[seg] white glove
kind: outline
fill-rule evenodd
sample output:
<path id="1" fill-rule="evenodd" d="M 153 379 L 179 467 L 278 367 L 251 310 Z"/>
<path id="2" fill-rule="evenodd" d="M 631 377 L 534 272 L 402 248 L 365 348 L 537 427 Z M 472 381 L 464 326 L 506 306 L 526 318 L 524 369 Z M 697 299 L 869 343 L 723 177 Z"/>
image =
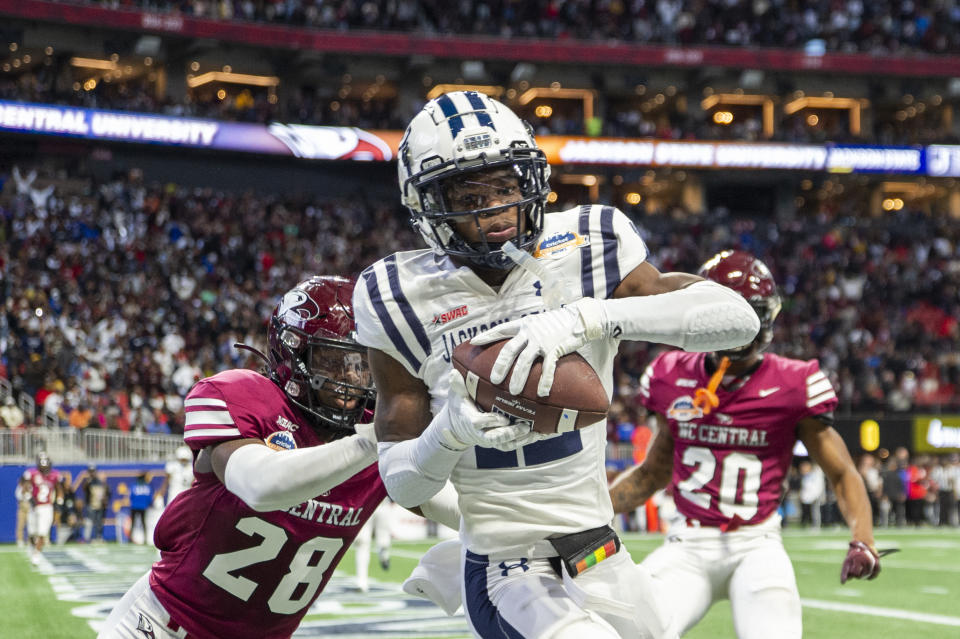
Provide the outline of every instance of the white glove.
<path id="1" fill-rule="evenodd" d="M 512 338 L 503 348 L 491 370 L 490 381 L 495 384 L 502 383 L 516 358 L 509 385 L 509 393 L 519 395 L 522 391 L 534 361 L 539 357 L 543 356 L 543 367 L 537 390 L 538 396 L 548 396 L 553 383 L 556 363 L 559 358 L 579 349 L 589 342 L 603 337 L 604 316 L 601 301 L 593 298 L 583 298 L 573 303 L 558 309 L 543 312 L 501 324 L 472 338 L 470 343 L 478 345 L 488 344 L 506 338 Z"/>
<path id="2" fill-rule="evenodd" d="M 497 413 L 491 413 L 480 411 L 468 394 L 463 377 L 455 370 L 450 370 L 450 388 L 445 410 L 448 414 L 448 425 L 442 432 L 445 443 L 452 448 L 463 450 L 470 446 L 493 447 L 503 450 L 513 450 L 519 445 L 514 442 L 530 433 L 530 426 L 526 423 L 518 423 L 512 424 L 507 416 Z"/>

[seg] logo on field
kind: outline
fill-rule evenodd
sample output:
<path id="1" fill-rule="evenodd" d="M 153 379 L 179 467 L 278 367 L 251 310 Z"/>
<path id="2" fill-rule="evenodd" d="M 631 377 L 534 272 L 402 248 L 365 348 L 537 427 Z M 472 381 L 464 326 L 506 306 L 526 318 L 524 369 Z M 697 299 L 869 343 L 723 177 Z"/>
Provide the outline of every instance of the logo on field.
<path id="1" fill-rule="evenodd" d="M 527 565 L 528 559 L 526 558 L 520 558 L 518 563 L 507 564 L 506 562 L 500 562 L 499 567 L 501 570 L 501 576 L 508 576 L 510 570 L 519 568 L 523 572 L 529 571 L 529 566 Z"/>
<path id="2" fill-rule="evenodd" d="M 542 240 L 537 246 L 533 254 L 534 258 L 541 259 L 551 257 L 557 257 L 571 249 L 580 246 L 588 245 L 590 240 L 588 235 L 580 235 L 573 231 L 562 233 L 555 233 Z"/>
<path id="3" fill-rule="evenodd" d="M 454 320 L 468 315 L 468 309 L 467 305 L 462 305 L 462 306 L 455 308 L 434 316 L 432 323 L 436 325 L 442 325 Z"/>
<path id="4" fill-rule="evenodd" d="M 670 405 L 666 412 L 668 419 L 680 422 L 686 422 L 703 417 L 703 411 L 693 403 L 693 399 L 689 396 L 681 396 L 674 400 Z"/>
<path id="5" fill-rule="evenodd" d="M 289 450 L 296 449 L 297 445 L 292 435 L 286 431 L 279 431 L 272 433 L 264 440 L 266 445 L 275 450 Z"/>

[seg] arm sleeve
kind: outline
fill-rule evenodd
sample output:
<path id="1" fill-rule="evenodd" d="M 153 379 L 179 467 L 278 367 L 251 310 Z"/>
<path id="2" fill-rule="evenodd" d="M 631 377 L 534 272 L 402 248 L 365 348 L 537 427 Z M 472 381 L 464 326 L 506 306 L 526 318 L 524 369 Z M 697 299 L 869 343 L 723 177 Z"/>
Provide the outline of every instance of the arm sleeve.
<path id="1" fill-rule="evenodd" d="M 354 290 L 352 302 L 357 330 L 357 341 L 364 346 L 382 351 L 399 361 L 412 376 L 420 378 L 420 371 L 429 353 L 429 345 L 424 343 L 422 328 L 417 325 L 416 315 L 397 282 L 401 277 L 396 261 L 387 264 L 379 262 L 367 268 L 361 275 Z M 397 287 L 398 295 L 395 300 L 393 287 Z"/>
<path id="2" fill-rule="evenodd" d="M 252 444 L 240 447 L 231 453 L 224 470 L 224 486 L 256 511 L 272 511 L 295 506 L 332 489 L 376 461 L 376 445 L 362 435 L 356 434 L 324 445 L 294 450 L 274 450 L 265 445 Z"/>
<path id="3" fill-rule="evenodd" d="M 248 436 L 257 436 L 252 434 L 246 435 L 241 432 L 242 420 L 238 421 L 217 385 L 208 379 L 199 381 L 190 391 L 184 401 L 185 418 L 184 441 L 193 451 L 199 451 L 209 446 Z"/>
<path id="4" fill-rule="evenodd" d="M 590 246 L 581 247 L 581 283 L 584 296 L 600 299 L 609 298 L 623 279 L 638 266 L 647 260 L 648 250 L 639 230 L 620 210 L 613 207 L 594 205 L 583 209 L 580 214 L 579 225 L 580 231 L 589 233 Z"/>
<path id="5" fill-rule="evenodd" d="M 638 394 L 641 403 L 650 412 L 662 414 L 666 414 L 666 405 L 672 398 L 660 391 L 660 380 L 665 364 L 664 360 L 665 354 L 661 354 L 652 362 L 646 368 L 640 379 Z"/>
<path id="6" fill-rule="evenodd" d="M 820 369 L 819 364 L 816 360 L 810 360 L 807 364 L 804 371 L 804 378 L 805 400 L 803 417 L 814 416 L 831 413 L 835 410 L 839 402 L 835 391 L 826 373 Z M 832 416 L 827 417 L 832 423 Z"/>

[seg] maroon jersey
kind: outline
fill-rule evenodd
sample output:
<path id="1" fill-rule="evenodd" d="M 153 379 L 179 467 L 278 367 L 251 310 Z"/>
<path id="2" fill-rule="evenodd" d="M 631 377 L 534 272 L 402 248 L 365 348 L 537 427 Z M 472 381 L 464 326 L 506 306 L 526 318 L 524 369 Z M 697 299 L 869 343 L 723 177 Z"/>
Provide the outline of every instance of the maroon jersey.
<path id="1" fill-rule="evenodd" d="M 659 356 L 645 371 L 640 383 L 640 397 L 647 409 L 666 417 L 674 442 L 673 474 L 671 482 L 675 502 L 680 514 L 710 526 L 726 525 L 736 516 L 746 524 L 760 523 L 774 513 L 780 503 L 783 482 L 790 465 L 796 439 L 796 424 L 804 418 L 832 411 L 838 402 L 832 385 L 815 360 L 801 361 L 768 354 L 743 385 L 730 390 L 721 385 L 716 392 L 720 405 L 707 416 L 693 404 L 696 388 L 706 387 L 710 376 L 705 369 L 705 354 L 670 351 Z"/>
<path id="2" fill-rule="evenodd" d="M 29 469 L 31 488 L 31 497 L 34 505 L 47 505 L 52 504 L 56 496 L 56 487 L 60 479 L 59 471 L 51 469 L 46 473 L 41 472 L 38 468 Z"/>
<path id="3" fill-rule="evenodd" d="M 150 586 L 173 620 L 198 639 L 270 639 L 291 636 L 309 607 L 323 589 L 345 551 L 386 494 L 375 463 L 328 492 L 286 511 L 256 512 L 225 488 L 213 473 L 196 473 L 195 484 L 171 502 L 156 526 L 155 541 L 162 558 L 152 567 Z M 246 370 L 230 370 L 197 382 L 186 398 L 185 442 L 196 452 L 210 445 L 242 438 L 258 438 L 277 450 L 323 445 L 302 414 L 286 397 L 278 386 L 260 374 Z"/>

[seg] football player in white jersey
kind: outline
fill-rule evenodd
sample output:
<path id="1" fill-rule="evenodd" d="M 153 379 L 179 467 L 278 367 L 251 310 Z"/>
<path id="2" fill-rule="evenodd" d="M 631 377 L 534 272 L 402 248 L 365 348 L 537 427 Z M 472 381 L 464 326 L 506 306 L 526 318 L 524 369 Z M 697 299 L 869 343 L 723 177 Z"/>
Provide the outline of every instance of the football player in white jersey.
<path id="1" fill-rule="evenodd" d="M 193 456 L 188 446 L 180 445 L 175 452 L 175 459 L 167 462 L 165 466 L 165 476 L 163 484 L 158 492 L 159 495 L 166 495 L 166 505 L 170 504 L 176 496 L 188 489 L 192 484 L 194 479 L 193 468 Z"/>
<path id="2" fill-rule="evenodd" d="M 401 142 L 398 162 L 401 197 L 430 249 L 395 253 L 366 268 L 353 294 L 359 342 L 367 345 L 379 399 L 375 418 L 382 476 L 390 496 L 402 506 L 416 506 L 434 494 L 451 478 L 459 494 L 463 556 L 461 585 L 466 616 L 475 635 L 482 637 L 667 637 L 667 625 L 652 606 L 644 571 L 635 570 L 610 525 L 613 515 L 604 471 L 605 423 L 549 437 L 532 432 L 529 424 L 482 412 L 467 397 L 464 380 L 451 370 L 450 355 L 457 344 L 488 331 L 487 341 L 512 337 L 491 375 L 495 383 L 504 379 L 516 357 L 509 387 L 521 388 L 536 357 L 546 356 L 538 392 L 548 394 L 557 357 L 577 350 L 593 365 L 612 394 L 612 370 L 619 340 L 649 340 L 705 352 L 748 344 L 759 330 L 759 319 L 744 299 L 727 288 L 686 273 L 661 273 L 646 261 L 647 249 L 636 227 L 615 207 L 590 205 L 544 215 L 550 169 L 528 126 L 504 105 L 474 91 L 448 93 L 430 101 L 409 125 Z"/>

